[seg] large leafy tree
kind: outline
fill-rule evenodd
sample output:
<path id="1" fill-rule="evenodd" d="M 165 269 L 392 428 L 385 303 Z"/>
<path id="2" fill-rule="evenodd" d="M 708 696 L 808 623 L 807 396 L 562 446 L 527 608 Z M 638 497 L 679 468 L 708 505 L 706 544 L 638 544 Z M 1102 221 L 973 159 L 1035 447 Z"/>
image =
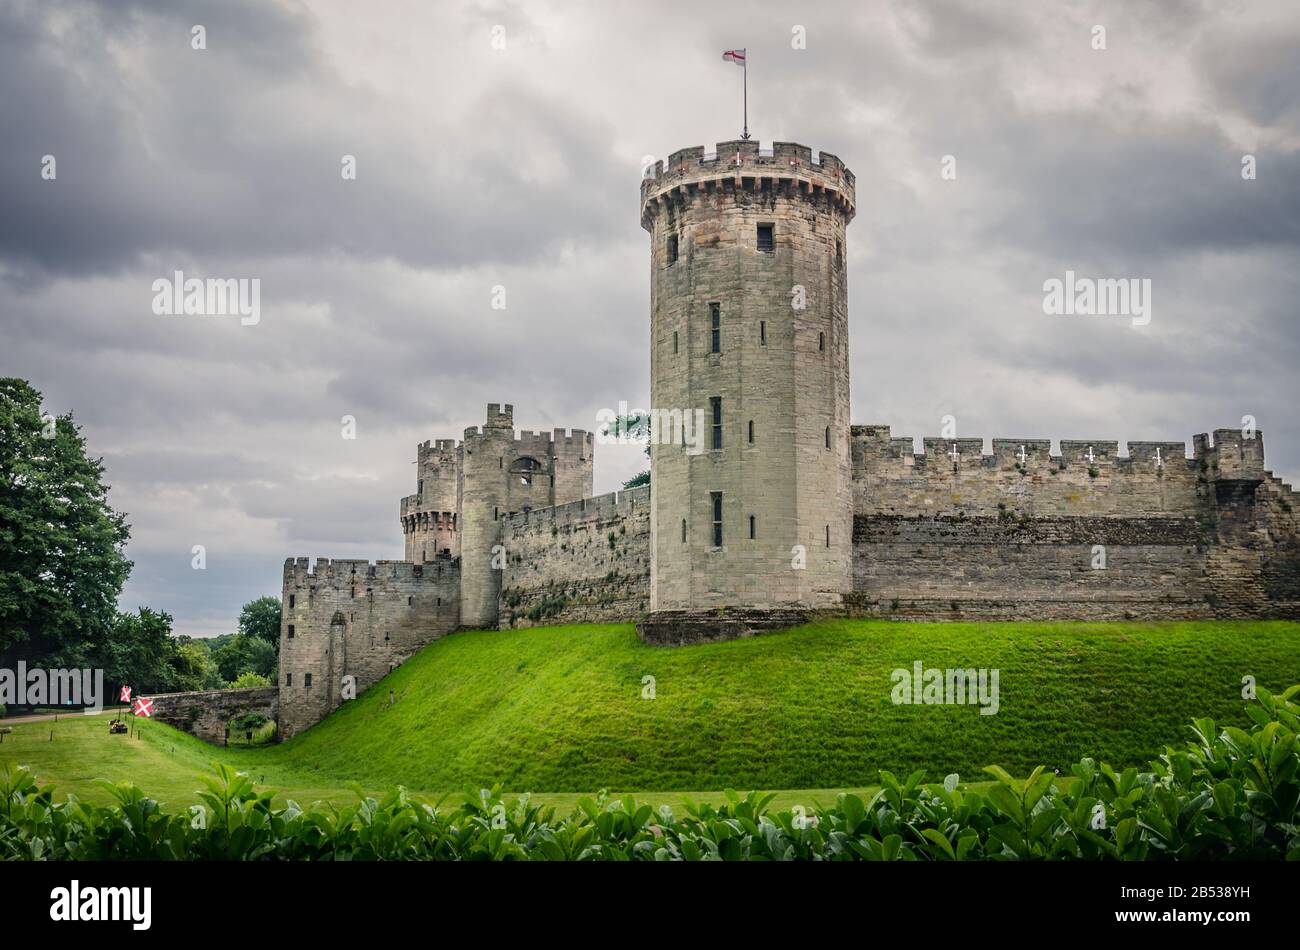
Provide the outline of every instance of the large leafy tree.
<path id="1" fill-rule="evenodd" d="M 246 603 L 242 608 L 239 619 L 239 632 L 246 636 L 258 638 L 272 644 L 277 655 L 280 641 L 281 613 L 281 598 L 267 595 Z"/>
<path id="2" fill-rule="evenodd" d="M 105 645 L 116 618 L 116 601 L 132 565 L 123 552 L 130 533 L 124 515 L 114 511 L 108 503 L 102 460 L 88 457 L 83 437 L 70 414 L 43 420 L 40 394 L 22 379 L 0 377 L 0 657 L 11 663 L 19 659 L 60 667 L 85 666 Z"/>

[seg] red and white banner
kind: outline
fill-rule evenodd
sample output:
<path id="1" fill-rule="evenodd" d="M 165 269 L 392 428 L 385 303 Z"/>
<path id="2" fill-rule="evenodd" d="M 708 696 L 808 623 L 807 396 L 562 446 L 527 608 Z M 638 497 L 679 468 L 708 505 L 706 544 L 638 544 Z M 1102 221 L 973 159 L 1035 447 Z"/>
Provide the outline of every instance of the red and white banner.
<path id="1" fill-rule="evenodd" d="M 134 714 L 138 717 L 151 717 L 154 699 L 148 698 L 137 698 L 134 703 Z"/>
<path id="2" fill-rule="evenodd" d="M 740 49 L 725 51 L 722 56 L 723 60 L 734 63 L 738 65 L 744 66 L 746 62 L 746 49 Z"/>
<path id="3" fill-rule="evenodd" d="M 132 687 L 128 686 L 121 686 L 119 702 L 130 702 L 131 700 Z"/>

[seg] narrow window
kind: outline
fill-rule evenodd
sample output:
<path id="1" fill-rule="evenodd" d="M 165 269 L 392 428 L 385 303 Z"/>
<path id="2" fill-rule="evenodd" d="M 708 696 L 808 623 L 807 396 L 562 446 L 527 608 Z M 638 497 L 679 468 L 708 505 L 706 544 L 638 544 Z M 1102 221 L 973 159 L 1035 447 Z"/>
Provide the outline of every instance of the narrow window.
<path id="1" fill-rule="evenodd" d="M 441 600 L 441 596 L 437 597 L 437 602 L 436 606 L 440 607 L 441 606 L 442 606 Z"/>
<path id="2" fill-rule="evenodd" d="M 678 258 L 678 235 L 669 235 L 667 239 L 667 259 L 669 264 L 675 263 Z"/>
<path id="3" fill-rule="evenodd" d="M 721 547 L 723 543 L 722 522 L 722 492 L 711 492 L 713 515 L 713 543 L 714 547 Z"/>
<path id="4" fill-rule="evenodd" d="M 679 336 L 678 331 L 673 331 L 673 353 L 676 354 L 679 352 Z"/>
<path id="5" fill-rule="evenodd" d="M 842 242 L 837 238 L 835 245 L 835 259 L 836 267 L 839 268 L 843 266 L 843 253 Z"/>
<path id="6" fill-rule="evenodd" d="M 389 632 L 385 631 L 384 639 L 386 642 L 390 640 Z"/>
<path id="7" fill-rule="evenodd" d="M 291 639 L 295 638 L 295 626 L 291 623 L 287 628 L 287 638 Z"/>
<path id="8" fill-rule="evenodd" d="M 304 687 L 309 689 L 312 685 L 312 673 L 304 673 Z"/>
<path id="9" fill-rule="evenodd" d="M 757 227 L 757 249 L 760 251 L 772 251 L 774 246 L 773 233 L 773 224 L 759 224 Z"/>
<path id="10" fill-rule="evenodd" d="M 748 425 L 748 442 L 753 445 L 754 439 L 754 424 L 753 420 L 749 420 Z"/>
<path id="11" fill-rule="evenodd" d="M 417 494 L 422 496 L 423 488 L 423 479 L 419 479 L 417 487 Z"/>
<path id="12" fill-rule="evenodd" d="M 720 304 L 716 303 L 710 303 L 711 347 L 711 352 L 716 353 L 720 353 Z"/>
<path id="13" fill-rule="evenodd" d="M 712 424 L 712 448 L 719 451 L 722 447 L 722 420 L 721 397 L 711 397 L 710 401 Z"/>
<path id="14" fill-rule="evenodd" d="M 503 469 L 503 457 L 499 457 L 499 469 Z"/>
<path id="15" fill-rule="evenodd" d="M 686 543 L 687 539 L 687 524 L 686 519 L 682 519 L 681 526 L 681 537 L 682 543 Z"/>
<path id="16" fill-rule="evenodd" d="M 825 430 L 825 447 L 830 450 L 831 447 L 831 442 L 830 427 L 828 426 Z"/>
<path id="17" fill-rule="evenodd" d="M 296 595 L 289 595 L 289 608 L 292 609 L 295 607 Z"/>
<path id="18" fill-rule="evenodd" d="M 819 350 L 824 352 L 825 348 L 825 336 L 824 332 L 819 332 Z"/>
<path id="19" fill-rule="evenodd" d="M 292 686 L 292 673 L 286 673 L 285 680 L 285 686 L 288 687 Z"/>
<path id="20" fill-rule="evenodd" d="M 494 506 L 494 521 L 499 519 L 499 507 Z"/>
<path id="21" fill-rule="evenodd" d="M 754 540 L 756 536 L 756 519 L 754 515 L 749 515 L 749 539 Z"/>
<path id="22" fill-rule="evenodd" d="M 760 321 L 760 345 L 766 345 L 766 321 Z"/>
<path id="23" fill-rule="evenodd" d="M 830 546 L 830 534 L 829 525 L 825 525 L 825 546 L 829 548 Z"/>
<path id="24" fill-rule="evenodd" d="M 408 596 L 408 606 L 412 606 L 413 604 L 413 596 Z"/>

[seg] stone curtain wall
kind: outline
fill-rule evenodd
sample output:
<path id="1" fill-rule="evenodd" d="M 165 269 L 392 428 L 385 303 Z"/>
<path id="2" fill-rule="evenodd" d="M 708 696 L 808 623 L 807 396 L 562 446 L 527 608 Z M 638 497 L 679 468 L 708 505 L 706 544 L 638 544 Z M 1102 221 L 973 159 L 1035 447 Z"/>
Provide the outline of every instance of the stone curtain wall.
<path id="1" fill-rule="evenodd" d="M 343 677 L 353 676 L 358 694 L 421 648 L 459 626 L 460 563 L 455 559 L 441 557 L 420 565 L 406 562 L 318 559 L 313 570 L 307 558 L 287 559 L 284 570 L 280 664 L 280 735 L 286 739 L 320 720 L 342 702 Z"/>
<path id="2" fill-rule="evenodd" d="M 1189 460 L 1183 443 L 1130 443 L 1123 458 L 1115 441 L 1063 441 L 1061 456 L 1050 456 L 1047 440 L 993 440 L 993 455 L 982 455 L 983 439 L 924 439 L 925 453 L 914 456 L 911 439 L 892 438 L 887 426 L 854 427 L 854 431 L 854 612 L 903 618 L 1112 619 L 1297 616 L 1300 558 L 1293 491 L 1263 470 L 1262 434 L 1247 443 L 1235 430 L 1219 430 L 1213 443 L 1199 435 Z M 1105 547 L 1105 568 L 1094 568 L 1095 544 Z"/>
<path id="3" fill-rule="evenodd" d="M 279 690 L 273 686 L 244 689 L 201 691 L 153 695 L 152 718 L 189 733 L 207 742 L 220 745 L 225 741 L 227 724 L 235 716 L 248 712 L 258 713 L 278 721 Z"/>
<path id="4" fill-rule="evenodd" d="M 595 497 L 555 507 L 510 515 L 504 521 L 503 542 L 507 564 L 501 582 L 500 627 L 602 622 L 633 622 L 649 608 L 649 486 Z"/>

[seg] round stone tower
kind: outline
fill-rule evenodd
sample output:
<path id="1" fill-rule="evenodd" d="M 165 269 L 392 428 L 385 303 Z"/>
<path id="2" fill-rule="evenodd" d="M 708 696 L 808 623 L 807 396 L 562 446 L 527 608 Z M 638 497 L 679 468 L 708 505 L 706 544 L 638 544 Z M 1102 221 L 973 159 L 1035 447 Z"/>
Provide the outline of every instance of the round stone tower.
<path id="1" fill-rule="evenodd" d="M 783 619 L 805 608 L 835 606 L 851 588 L 852 535 L 846 229 L 855 212 L 854 176 L 835 156 L 793 143 L 777 143 L 767 151 L 751 140 L 720 143 L 712 156 L 699 146 L 676 152 L 646 175 L 641 186 L 642 226 L 651 234 L 651 403 L 658 431 L 652 436 L 651 567 L 650 617 L 642 632 L 647 639 L 707 639 L 739 630 L 656 638 L 656 616 L 689 623 L 691 613 L 751 615 L 740 622 L 761 626 L 764 612 Z M 670 431 L 678 418 L 685 418 L 684 431 Z"/>
<path id="2" fill-rule="evenodd" d="M 462 475 L 458 508 L 461 521 L 461 626 L 472 628 L 496 626 L 498 619 L 498 602 L 504 561 L 494 566 L 493 548 L 502 543 L 501 520 L 507 512 L 507 481 L 505 470 L 514 439 L 513 407 L 509 405 L 489 404 L 485 426 L 465 429 L 461 457 Z"/>

